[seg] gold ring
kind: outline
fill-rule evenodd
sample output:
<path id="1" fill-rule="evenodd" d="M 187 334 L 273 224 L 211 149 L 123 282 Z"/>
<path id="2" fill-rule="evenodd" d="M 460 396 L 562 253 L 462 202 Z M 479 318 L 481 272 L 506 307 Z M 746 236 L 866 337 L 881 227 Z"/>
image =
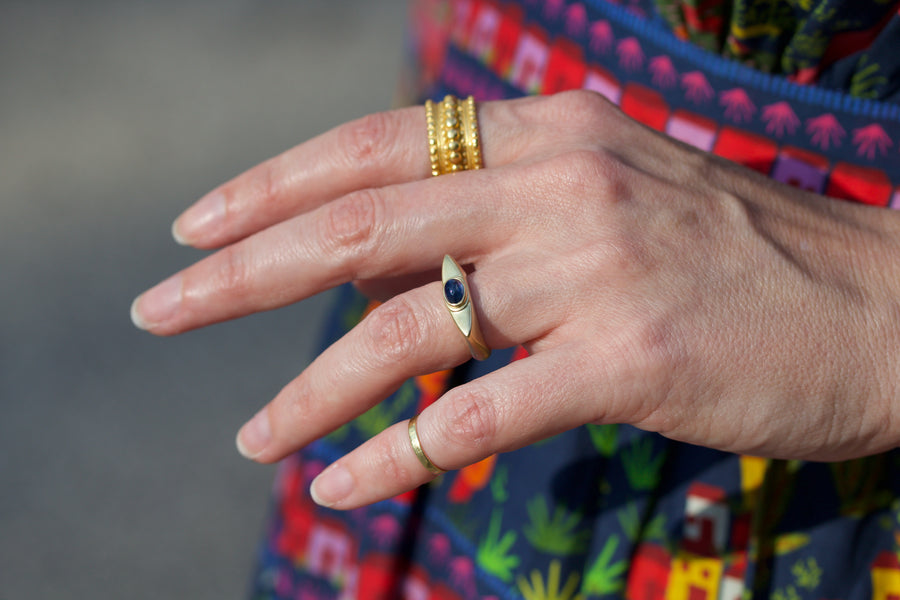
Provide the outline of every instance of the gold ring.
<path id="1" fill-rule="evenodd" d="M 491 351 L 484 341 L 475 312 L 471 303 L 469 289 L 465 273 L 458 263 L 448 255 L 444 256 L 442 268 L 442 279 L 445 304 L 458 328 L 463 335 L 473 357 L 478 360 L 484 360 L 490 356 Z"/>
<path id="2" fill-rule="evenodd" d="M 408 427 L 408 433 L 411 445 L 415 454 L 419 461 L 427 470 L 433 474 L 438 475 L 445 472 L 434 464 L 428 457 L 424 451 L 419 440 L 416 427 L 417 420 L 419 415 L 415 415 L 409 420 Z"/>
<path id="3" fill-rule="evenodd" d="M 483 164 L 474 98 L 470 96 L 462 102 L 452 95 L 448 95 L 438 105 L 428 99 L 425 103 L 429 155 L 432 177 L 458 171 L 482 169 Z"/>

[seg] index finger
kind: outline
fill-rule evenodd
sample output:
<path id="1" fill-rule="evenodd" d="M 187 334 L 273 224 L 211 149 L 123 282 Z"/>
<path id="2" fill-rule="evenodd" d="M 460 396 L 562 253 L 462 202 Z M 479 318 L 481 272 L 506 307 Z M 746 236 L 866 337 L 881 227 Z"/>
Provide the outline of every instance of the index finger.
<path id="1" fill-rule="evenodd" d="M 424 135 L 425 115 L 421 109 L 410 108 L 372 114 L 339 126 L 256 166 L 211 191 L 176 219 L 173 225 L 173 236 L 181 243 L 201 248 L 215 248 L 234 242 L 273 224 L 314 209 L 328 201 L 356 190 L 422 179 L 429 173 Z"/>
<path id="2" fill-rule="evenodd" d="M 425 110 L 420 105 L 370 115 L 339 126 L 251 169 L 213 190 L 177 218 L 173 226 L 173 235 L 179 242 L 206 249 L 222 247 L 289 218 L 311 211 L 330 201 L 356 191 L 421 180 L 430 176 Z M 522 122 L 537 117 L 530 107 L 540 99 L 527 98 L 514 101 L 478 104 L 481 149 L 486 166 L 500 166 L 514 161 L 532 145 L 542 143 L 538 134 L 522 135 Z"/>

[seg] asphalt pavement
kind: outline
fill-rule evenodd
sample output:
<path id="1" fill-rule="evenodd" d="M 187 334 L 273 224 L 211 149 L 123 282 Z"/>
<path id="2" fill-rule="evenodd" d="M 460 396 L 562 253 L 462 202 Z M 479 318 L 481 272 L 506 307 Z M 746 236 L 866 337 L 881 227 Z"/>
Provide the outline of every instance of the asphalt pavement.
<path id="1" fill-rule="evenodd" d="M 207 190 L 249 167 L 343 121 L 391 106 L 402 52 L 404 1 L 225 0 L 0 2 L 0 572 L 0 599 L 243 599 L 263 524 L 273 470 L 242 460 L 232 445 L 238 426 L 311 361 L 327 295 L 294 306 L 172 338 L 160 339 L 134 329 L 127 315 L 133 296 L 204 254 L 177 246 L 168 235 L 172 218 Z"/>

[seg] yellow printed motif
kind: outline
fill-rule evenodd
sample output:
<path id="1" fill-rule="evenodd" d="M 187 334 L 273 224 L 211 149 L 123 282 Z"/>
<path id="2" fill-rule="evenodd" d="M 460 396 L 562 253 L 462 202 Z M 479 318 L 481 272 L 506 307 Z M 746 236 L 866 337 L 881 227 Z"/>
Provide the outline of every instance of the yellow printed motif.
<path id="1" fill-rule="evenodd" d="M 900 559 L 894 554 L 890 552 L 882 552 L 877 558 L 872 566 L 871 573 L 873 594 L 872 596 L 873 600 L 896 600 L 900 599 Z"/>
<path id="2" fill-rule="evenodd" d="M 718 597 L 723 568 L 722 560 L 715 558 L 698 557 L 687 555 L 682 555 L 674 558 L 672 562 L 672 568 L 666 593 L 666 600 L 712 600 Z"/>

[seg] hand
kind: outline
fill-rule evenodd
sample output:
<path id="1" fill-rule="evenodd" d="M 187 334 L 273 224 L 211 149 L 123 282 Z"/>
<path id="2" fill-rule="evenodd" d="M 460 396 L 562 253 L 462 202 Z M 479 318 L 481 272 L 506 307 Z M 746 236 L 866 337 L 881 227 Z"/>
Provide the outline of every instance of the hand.
<path id="1" fill-rule="evenodd" d="M 134 321 L 154 334 L 168 335 L 291 303 L 350 280 L 385 303 L 321 355 L 240 431 L 239 447 L 258 462 L 274 462 L 373 407 L 409 377 L 455 366 L 469 359 L 468 347 L 445 309 L 437 270 L 445 253 L 474 268 L 469 280 L 485 339 L 495 349 L 523 343 L 532 355 L 452 390 L 422 413 L 417 425 L 422 446 L 438 467 L 455 469 L 587 423 L 629 423 L 676 439 L 730 451 L 777 457 L 839 459 L 883 451 L 898 444 L 896 357 L 899 343 L 897 218 L 891 213 L 831 200 L 786 187 L 669 139 L 633 122 L 598 95 L 575 91 L 557 96 L 482 104 L 479 110 L 486 170 L 430 178 L 426 151 L 424 110 L 420 107 L 378 114 L 338 128 L 254 168 L 209 194 L 175 221 L 175 237 L 197 248 L 222 248 L 135 300 Z M 415 459 L 404 422 L 390 427 L 329 467 L 312 485 L 314 499 L 342 510 L 377 501 L 416 487 L 434 477 Z"/>

